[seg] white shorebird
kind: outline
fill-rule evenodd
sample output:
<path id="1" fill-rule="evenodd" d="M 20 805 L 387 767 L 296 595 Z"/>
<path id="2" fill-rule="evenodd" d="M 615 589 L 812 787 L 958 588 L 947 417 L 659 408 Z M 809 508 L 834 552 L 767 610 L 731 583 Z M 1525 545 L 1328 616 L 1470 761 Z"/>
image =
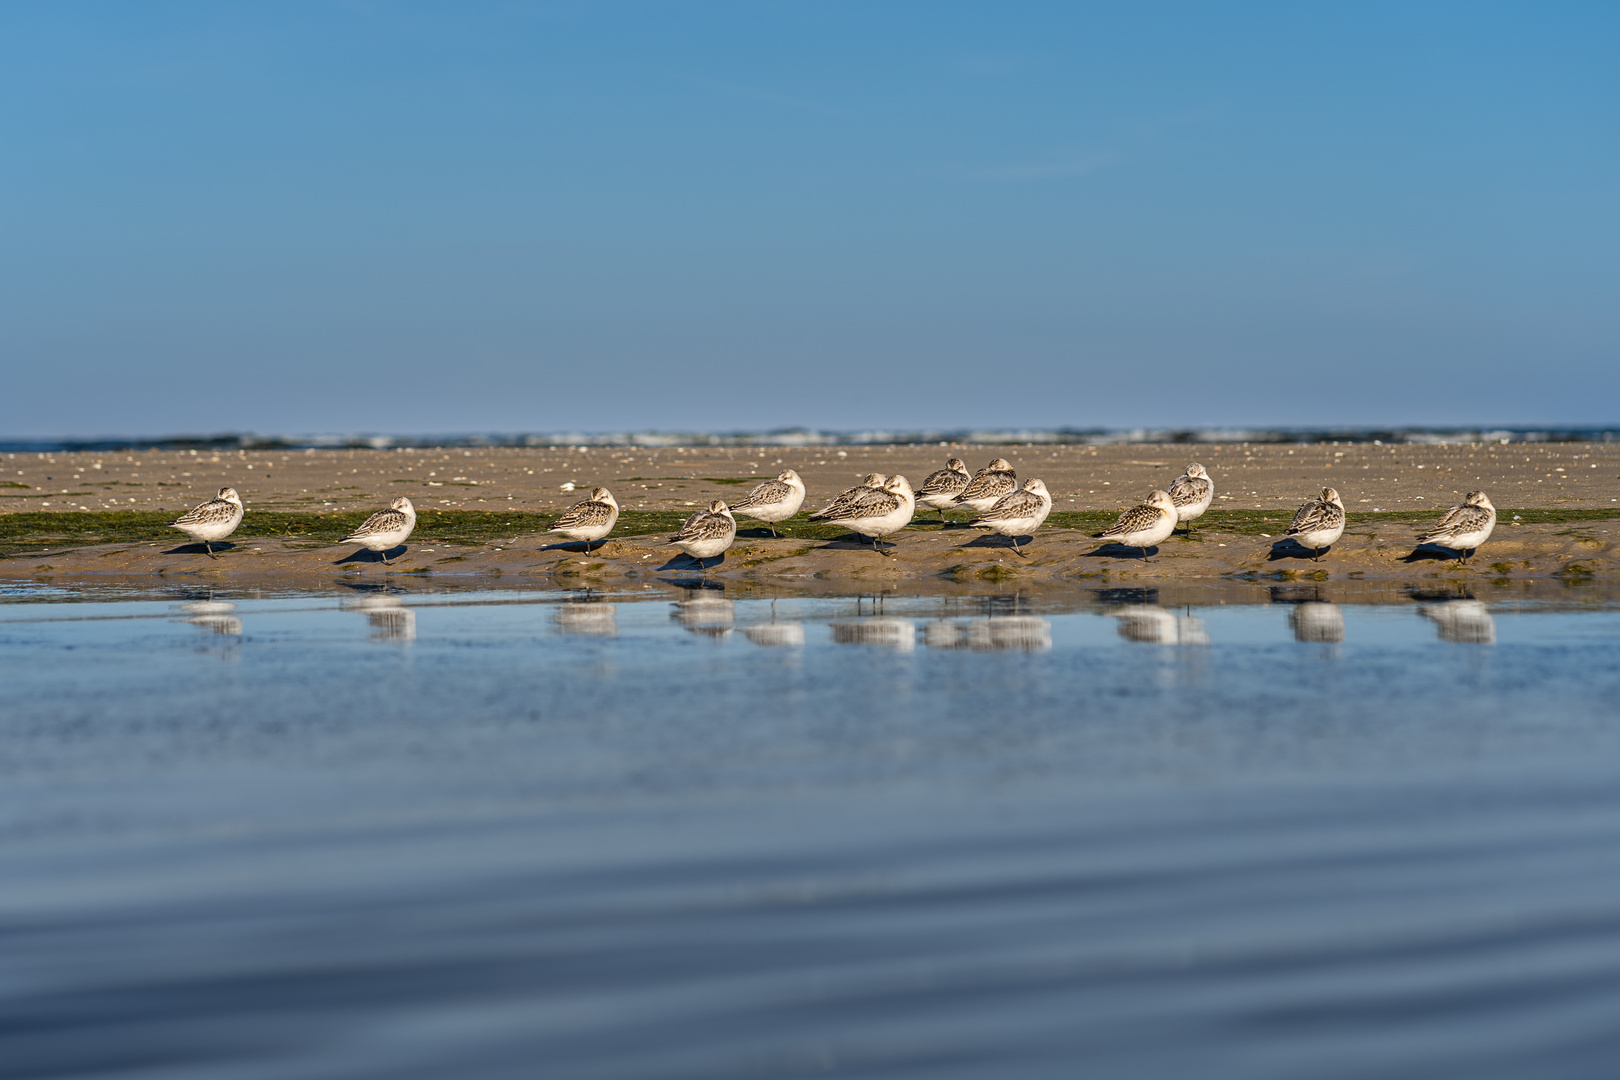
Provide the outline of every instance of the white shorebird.
<path id="1" fill-rule="evenodd" d="M 1098 538 L 1141 549 L 1143 561 L 1148 560 L 1147 550 L 1171 536 L 1177 523 L 1176 509 L 1170 495 L 1162 490 L 1154 490 L 1145 503 L 1131 507 L 1122 513 L 1114 525 L 1095 535 Z"/>
<path id="2" fill-rule="evenodd" d="M 980 513 L 989 509 L 1001 498 L 1017 490 L 1017 478 L 1010 463 L 998 457 L 977 473 L 953 500 L 954 504 L 965 505 Z"/>
<path id="3" fill-rule="evenodd" d="M 194 540 L 203 542 L 210 558 L 216 558 L 211 548 L 211 543 L 220 541 L 235 531 L 243 519 L 244 507 L 240 497 L 233 487 L 221 488 L 216 497 L 195 507 L 172 522 L 170 526 L 184 532 Z"/>
<path id="4" fill-rule="evenodd" d="M 1324 487 L 1318 498 L 1304 504 L 1296 512 L 1285 535 L 1312 551 L 1313 562 L 1319 559 L 1321 552 L 1331 547 L 1342 535 L 1346 522 L 1345 508 L 1338 492 L 1330 487 Z"/>
<path id="5" fill-rule="evenodd" d="M 1021 489 L 1003 497 L 972 522 L 973 526 L 988 529 L 994 533 L 1012 538 L 1014 553 L 1022 558 L 1027 558 L 1019 548 L 1018 538 L 1027 535 L 1032 536 L 1052 511 L 1052 500 L 1043 480 L 1033 478 L 1025 481 Z"/>
<path id="6" fill-rule="evenodd" d="M 732 546 L 736 536 L 736 522 L 726 503 L 715 499 L 707 509 L 693 514 L 669 541 L 698 562 L 705 575 L 707 570 L 706 560 L 721 555 Z"/>
<path id="7" fill-rule="evenodd" d="M 1434 529 L 1419 537 L 1417 543 L 1437 545 L 1458 552 L 1464 563 L 1491 535 L 1497 520 L 1496 509 L 1483 491 L 1469 492 L 1463 503 L 1448 510 Z"/>
<path id="8" fill-rule="evenodd" d="M 404 496 L 393 500 L 389 508 L 373 514 L 339 543 L 358 543 L 371 551 L 381 553 L 384 565 L 390 565 L 386 552 L 403 544 L 413 531 L 417 520 L 417 514 L 411 501 Z"/>
<path id="9" fill-rule="evenodd" d="M 619 506 L 610 491 L 604 487 L 595 487 L 589 499 L 571 506 L 548 528 L 547 532 L 562 534 L 572 539 L 584 542 L 585 552 L 589 554 L 591 543 L 607 536 L 613 528 L 619 515 Z"/>
<path id="10" fill-rule="evenodd" d="M 1188 525 L 1188 532 L 1191 533 L 1191 522 L 1202 516 L 1209 509 L 1213 496 L 1213 483 L 1202 464 L 1191 463 L 1184 474 L 1175 480 L 1168 491 L 1176 507 L 1178 521 Z"/>
<path id="11" fill-rule="evenodd" d="M 848 505 L 838 509 L 835 516 L 827 516 L 825 520 L 871 538 L 875 550 L 886 556 L 892 554 L 878 547 L 878 539 L 899 531 L 912 520 L 916 505 L 914 495 L 905 477 L 899 474 L 888 477 L 881 488 L 868 489 L 853 498 Z"/>
<path id="12" fill-rule="evenodd" d="M 875 472 L 867 474 L 861 484 L 840 493 L 825 507 L 811 514 L 811 520 L 830 520 L 838 514 L 844 511 L 857 500 L 873 490 L 880 490 L 888 479 L 887 475 Z"/>
<path id="13" fill-rule="evenodd" d="M 800 509 L 806 496 L 805 484 L 795 470 L 789 469 L 779 474 L 776 479 L 756 486 L 741 499 L 729 505 L 732 512 L 766 522 L 770 526 L 773 537 L 777 536 L 774 524 L 790 517 Z"/>
<path id="14" fill-rule="evenodd" d="M 939 510 L 942 527 L 946 523 L 945 510 L 956 505 L 955 499 L 973 479 L 964 462 L 956 457 L 949 457 L 945 468 L 931 473 L 914 492 L 917 504 Z"/>

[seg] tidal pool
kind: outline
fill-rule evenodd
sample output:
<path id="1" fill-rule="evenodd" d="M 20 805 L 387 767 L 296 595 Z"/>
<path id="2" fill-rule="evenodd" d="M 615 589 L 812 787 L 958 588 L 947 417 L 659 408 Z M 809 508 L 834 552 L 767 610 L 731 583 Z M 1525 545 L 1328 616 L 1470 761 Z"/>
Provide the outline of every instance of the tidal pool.
<path id="1" fill-rule="evenodd" d="M 1161 592 L 1094 587 L 1059 593 L 860 597 L 743 594 L 694 585 L 614 592 L 348 590 L 344 595 L 80 591 L 16 585 L 0 605 L 0 1077 L 987 1077 L 1610 1077 L 1620 1042 L 1620 606 L 1579 593 L 1505 601 L 1454 589 L 1350 603 L 1309 585 Z"/>

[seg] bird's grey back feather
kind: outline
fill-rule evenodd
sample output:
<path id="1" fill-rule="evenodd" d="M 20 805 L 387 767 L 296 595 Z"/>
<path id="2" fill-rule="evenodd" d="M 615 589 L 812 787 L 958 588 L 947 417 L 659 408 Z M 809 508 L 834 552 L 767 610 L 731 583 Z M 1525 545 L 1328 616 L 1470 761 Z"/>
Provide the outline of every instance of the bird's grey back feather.
<path id="1" fill-rule="evenodd" d="M 585 501 L 570 507 L 551 525 L 548 532 L 566 528 L 581 528 L 604 525 L 613 517 L 614 509 L 610 504 L 598 501 Z"/>
<path id="2" fill-rule="evenodd" d="M 771 480 L 757 486 L 741 499 L 730 504 L 733 511 L 744 510 L 760 506 L 771 505 L 782 502 L 792 496 L 796 490 L 790 485 L 778 480 Z"/>
<path id="3" fill-rule="evenodd" d="M 1192 505 L 1201 501 L 1210 493 L 1212 486 L 1210 479 L 1199 477 L 1194 477 L 1184 474 L 1171 485 L 1169 492 L 1174 503 L 1178 506 Z"/>
<path id="4" fill-rule="evenodd" d="M 342 542 L 364 539 L 369 537 L 394 531 L 404 527 L 408 520 L 404 512 L 390 508 L 375 513 L 369 517 L 357 528 L 350 533 Z"/>

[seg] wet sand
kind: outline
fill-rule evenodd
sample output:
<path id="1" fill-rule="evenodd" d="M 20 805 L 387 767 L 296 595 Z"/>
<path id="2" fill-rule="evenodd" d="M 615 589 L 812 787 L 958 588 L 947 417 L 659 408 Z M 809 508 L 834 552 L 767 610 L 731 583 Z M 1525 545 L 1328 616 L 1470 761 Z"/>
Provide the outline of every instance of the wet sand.
<path id="1" fill-rule="evenodd" d="M 422 508 L 560 510 L 583 496 L 562 486 L 609 486 L 626 510 L 676 510 L 738 495 L 746 486 L 715 481 L 762 479 L 792 467 L 804 477 L 814 505 L 857 482 L 868 472 L 903 473 L 915 484 L 954 454 L 976 470 L 998 455 L 1009 459 L 1021 478 L 1040 477 L 1053 493 L 1056 511 L 1117 510 L 1169 485 L 1192 460 L 1210 469 L 1222 508 L 1292 510 L 1326 484 L 1338 488 L 1349 510 L 1421 510 L 1454 505 L 1470 490 L 1485 489 L 1499 508 L 1620 508 L 1620 443 L 1415 445 L 1325 444 L 1314 445 L 930 446 L 659 448 L 580 448 L 7 454 L 0 457 L 0 513 L 45 510 L 183 510 L 233 485 L 251 510 L 370 511 L 403 494 Z"/>
<path id="2" fill-rule="evenodd" d="M 1546 524 L 1503 522 L 1469 566 L 1438 550 L 1414 551 L 1415 523 L 1373 518 L 1353 523 L 1341 541 L 1318 562 L 1287 540 L 1204 527 L 1191 536 L 1176 535 L 1149 554 L 1101 543 L 1079 529 L 1044 527 L 1019 558 L 1004 539 L 962 526 L 938 527 L 927 512 L 898 538 L 889 558 L 852 535 L 831 540 L 773 539 L 745 519 L 737 545 L 706 573 L 716 581 L 765 583 L 817 590 L 827 586 L 928 587 L 975 582 L 1145 584 L 1182 580 L 1456 582 L 1555 578 L 1575 585 L 1612 577 L 1620 566 L 1620 446 L 1605 444 L 1438 446 L 859 447 L 805 450 L 783 448 L 389 451 L 7 456 L 8 479 L 32 489 L 2 488 L 7 511 L 124 508 L 181 510 L 229 483 L 243 493 L 251 513 L 220 559 L 211 560 L 177 534 L 173 540 L 53 549 L 0 560 L 0 580 L 189 581 L 214 587 L 503 578 L 509 584 L 628 584 L 698 576 L 699 566 L 655 535 L 618 538 L 591 552 L 532 533 L 459 546 L 413 542 L 386 568 L 375 555 L 348 547 L 254 536 L 252 510 L 362 511 L 405 493 L 428 509 L 556 511 L 583 496 L 559 486 L 607 484 L 628 510 L 679 510 L 746 489 L 720 480 L 766 476 L 791 466 L 807 478 L 811 508 L 869 471 L 903 472 L 918 481 L 953 452 L 977 467 L 998 454 L 1011 460 L 1021 475 L 1046 478 L 1061 511 L 1117 509 L 1172 481 L 1191 459 L 1211 469 L 1222 509 L 1291 510 L 1325 483 L 1339 488 L 1351 512 L 1441 512 L 1475 487 L 1488 491 L 1500 509 L 1615 510 L 1615 518 Z M 65 473 L 78 495 L 43 494 Z"/>
<path id="3" fill-rule="evenodd" d="M 1178 534 L 1148 554 L 1101 542 L 1076 529 L 1044 529 L 1026 545 L 1027 559 L 1013 555 L 1008 540 L 965 527 L 916 526 L 898 535 L 887 557 L 853 534 L 832 540 L 772 539 L 749 528 L 722 560 L 711 560 L 706 572 L 658 535 L 611 539 L 586 556 L 578 543 L 555 544 L 553 537 L 519 536 L 479 546 L 409 545 L 386 567 L 377 555 L 350 546 L 240 536 L 216 560 L 204 556 L 200 546 L 174 542 L 87 546 L 16 556 L 0 562 L 0 580 L 194 583 L 219 588 L 254 586 L 294 588 L 325 584 L 496 579 L 512 587 L 596 584 L 613 587 L 705 577 L 717 582 L 771 584 L 820 591 L 824 586 L 874 588 L 976 583 L 1054 585 L 1072 581 L 1133 585 L 1196 580 L 1471 582 L 1555 578 L 1576 585 L 1615 578 L 1620 566 L 1620 518 L 1590 522 L 1499 526 L 1494 537 L 1467 565 L 1448 553 L 1414 547 L 1411 525 L 1377 521 L 1349 527 L 1340 543 L 1317 561 L 1287 540 L 1208 529 L 1189 537 Z"/>

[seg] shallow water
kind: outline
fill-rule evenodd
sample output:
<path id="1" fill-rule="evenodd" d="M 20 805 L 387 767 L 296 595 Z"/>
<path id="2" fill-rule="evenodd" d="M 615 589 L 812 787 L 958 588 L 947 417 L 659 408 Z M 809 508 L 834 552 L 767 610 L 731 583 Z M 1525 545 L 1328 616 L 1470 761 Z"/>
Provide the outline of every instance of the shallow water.
<path id="1" fill-rule="evenodd" d="M 823 1072 L 852 1076 L 1610 1076 L 1620 1047 L 1620 611 L 1614 605 L 1438 599 L 1359 605 L 1256 586 L 1253 600 L 1161 606 L 1154 592 L 1079 590 L 1061 597 L 751 598 L 700 588 L 591 595 L 545 592 L 226 596 L 10 590 L 0 612 L 0 1077 L 759 1077 Z"/>

